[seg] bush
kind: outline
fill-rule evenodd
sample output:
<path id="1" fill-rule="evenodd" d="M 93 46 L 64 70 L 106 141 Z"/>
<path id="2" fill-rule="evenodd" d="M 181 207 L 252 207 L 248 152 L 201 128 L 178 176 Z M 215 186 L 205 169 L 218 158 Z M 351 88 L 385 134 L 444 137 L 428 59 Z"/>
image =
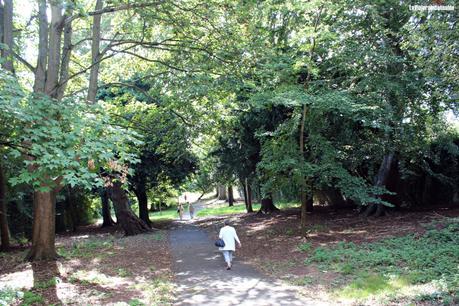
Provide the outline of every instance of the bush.
<path id="1" fill-rule="evenodd" d="M 370 273 L 377 272 L 384 275 L 406 276 L 410 283 L 416 284 L 434 281 L 446 284 L 446 291 L 459 290 L 459 232 L 459 218 L 454 219 L 448 219 L 441 224 L 441 230 L 439 224 L 430 224 L 425 235 L 418 237 L 412 234 L 402 237 L 385 239 L 378 242 L 358 245 L 351 243 L 340 242 L 333 248 L 318 247 L 311 254 L 309 258 L 305 260 L 305 264 L 316 263 L 325 269 L 331 269 L 342 274 L 352 274 L 366 272 Z"/>

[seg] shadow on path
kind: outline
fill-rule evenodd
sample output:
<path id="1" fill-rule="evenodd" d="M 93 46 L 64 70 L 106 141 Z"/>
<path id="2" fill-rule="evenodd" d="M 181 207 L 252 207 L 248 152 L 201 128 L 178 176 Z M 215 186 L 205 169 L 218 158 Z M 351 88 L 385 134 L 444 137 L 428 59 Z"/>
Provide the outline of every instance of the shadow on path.
<path id="1" fill-rule="evenodd" d="M 298 297 L 295 289 L 265 276 L 247 264 L 235 259 L 232 270 L 227 272 L 222 256 L 204 231 L 190 224 L 177 224 L 170 234 L 171 246 L 173 258 L 173 269 L 176 274 L 177 288 L 177 299 L 175 305 L 321 305 L 315 301 Z"/>

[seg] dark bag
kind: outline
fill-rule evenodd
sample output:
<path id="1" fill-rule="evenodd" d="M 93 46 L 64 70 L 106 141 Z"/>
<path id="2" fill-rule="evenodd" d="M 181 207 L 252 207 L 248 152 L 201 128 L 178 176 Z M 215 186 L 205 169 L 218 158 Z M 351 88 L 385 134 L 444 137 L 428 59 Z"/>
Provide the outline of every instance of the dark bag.
<path id="1" fill-rule="evenodd" d="M 221 239 L 217 239 L 215 242 L 215 246 L 220 247 L 224 247 L 225 245 L 224 241 Z"/>

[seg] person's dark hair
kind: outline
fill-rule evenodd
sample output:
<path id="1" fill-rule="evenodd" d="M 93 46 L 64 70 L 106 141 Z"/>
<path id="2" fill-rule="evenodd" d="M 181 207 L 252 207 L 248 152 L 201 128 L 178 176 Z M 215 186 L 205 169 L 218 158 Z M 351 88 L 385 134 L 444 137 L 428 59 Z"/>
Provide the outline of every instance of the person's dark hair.
<path id="1" fill-rule="evenodd" d="M 230 225 L 230 221 L 228 220 L 224 220 L 224 224 L 225 226 L 229 226 Z"/>

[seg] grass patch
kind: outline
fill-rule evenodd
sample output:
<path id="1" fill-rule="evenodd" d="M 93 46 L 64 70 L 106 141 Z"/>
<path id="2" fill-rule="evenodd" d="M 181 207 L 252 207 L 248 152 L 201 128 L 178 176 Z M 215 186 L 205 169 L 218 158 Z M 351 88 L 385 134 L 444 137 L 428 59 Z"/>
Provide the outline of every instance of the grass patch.
<path id="1" fill-rule="evenodd" d="M 146 305 L 144 303 L 137 299 L 133 299 L 129 301 L 128 304 L 130 306 L 142 306 Z"/>
<path id="2" fill-rule="evenodd" d="M 328 227 L 326 225 L 322 224 L 313 224 L 308 226 L 307 226 L 306 230 L 305 228 L 306 233 L 311 233 L 324 232 L 328 230 Z"/>
<path id="3" fill-rule="evenodd" d="M 35 289 L 46 289 L 51 287 L 55 287 L 60 281 L 60 279 L 56 277 L 53 277 L 47 281 L 39 282 L 37 282 L 34 286 Z"/>
<path id="4" fill-rule="evenodd" d="M 304 252 L 309 252 L 311 250 L 312 246 L 312 244 L 308 242 L 304 242 L 306 243 L 302 243 L 299 245 L 298 246 L 299 251 Z"/>
<path id="5" fill-rule="evenodd" d="M 153 239 L 157 241 L 161 241 L 165 240 L 166 236 L 164 231 L 160 231 L 156 232 L 153 236 Z"/>
<path id="6" fill-rule="evenodd" d="M 129 271 L 123 268 L 118 268 L 117 271 L 118 276 L 123 277 L 133 276 L 131 275 L 133 274 Z"/>
<path id="7" fill-rule="evenodd" d="M 373 296 L 390 294 L 394 293 L 398 290 L 409 285 L 409 281 L 403 277 L 395 277 L 391 278 L 377 274 L 362 273 L 347 285 L 336 292 L 339 297 L 350 299 L 354 299 L 361 300 L 366 299 Z"/>
<path id="8" fill-rule="evenodd" d="M 436 292 L 428 294 L 422 294 L 416 297 L 415 300 L 417 302 L 421 302 L 438 305 L 458 305 L 459 303 L 459 291 L 456 291 L 456 292 L 450 295 L 443 292 Z"/>
<path id="9" fill-rule="evenodd" d="M 7 287 L 7 288 L 0 289 L 0 305 L 10 305 L 15 301 L 18 296 L 19 295 L 17 294 L 22 295 L 22 293 L 15 290 Z"/>
<path id="10" fill-rule="evenodd" d="M 273 275 L 277 275 L 290 269 L 296 266 L 297 263 L 293 260 L 284 260 L 280 261 L 276 260 L 276 261 L 269 260 L 265 262 L 265 263 L 261 268 L 263 271 L 269 274 Z"/>
<path id="11" fill-rule="evenodd" d="M 347 276 L 350 282 L 338 291 L 339 296 L 357 299 L 364 299 L 373 295 L 388 294 L 392 293 L 403 287 L 418 284 L 432 283 L 444 293 L 453 292 L 459 290 L 459 218 L 444 219 L 439 223 L 432 223 L 426 226 L 426 233 L 420 237 L 413 234 L 402 237 L 385 239 L 377 242 L 358 245 L 351 243 L 342 242 L 333 247 L 319 247 L 312 251 L 305 264 L 316 263 L 321 270 L 330 270 Z M 304 248 L 302 243 L 298 248 Z"/>
<path id="12" fill-rule="evenodd" d="M 62 256 L 67 259 L 74 258 L 87 258 L 96 256 L 99 257 L 107 255 L 109 249 L 113 248 L 114 244 L 114 239 L 106 240 L 107 239 L 102 240 L 98 239 L 99 240 L 88 240 L 74 243 L 71 247 L 58 247 L 58 253 Z"/>
<path id="13" fill-rule="evenodd" d="M 71 275 L 69 278 L 69 282 L 74 284 L 77 283 L 84 285 L 93 285 L 91 284 L 103 285 L 110 284 L 113 280 L 111 279 L 107 276 L 97 271 L 91 271 L 79 270 Z"/>
<path id="14" fill-rule="evenodd" d="M 22 299 L 21 306 L 44 305 L 45 303 L 45 301 L 42 295 L 30 291 L 26 291 L 23 296 Z"/>
<path id="15" fill-rule="evenodd" d="M 293 285 L 300 286 L 305 286 L 310 285 L 314 283 L 314 279 L 312 277 L 308 276 L 304 276 L 302 277 L 293 279 L 291 282 Z"/>
<path id="16" fill-rule="evenodd" d="M 174 287 L 169 277 L 165 276 L 154 279 L 147 283 L 141 283 L 133 285 L 132 287 L 142 292 L 143 296 L 142 301 L 136 299 L 134 300 L 145 304 L 136 304 L 139 305 L 170 305 L 173 299 L 173 293 Z"/>
<path id="17" fill-rule="evenodd" d="M 218 207 L 207 208 L 199 211 L 197 214 L 198 217 L 214 216 L 225 215 L 237 214 L 246 212 L 246 208 L 244 203 L 238 203 L 231 207 L 226 204 Z M 274 204 L 280 209 L 284 209 L 288 208 L 297 207 L 300 205 L 295 202 L 280 202 Z M 260 203 L 256 203 L 252 205 L 254 212 L 260 209 Z"/>
<path id="18" fill-rule="evenodd" d="M 163 210 L 155 212 L 149 212 L 150 220 L 154 221 L 165 220 L 173 220 L 177 218 L 178 218 L 178 216 L 177 209 L 175 205 L 171 205 L 171 206 Z"/>

